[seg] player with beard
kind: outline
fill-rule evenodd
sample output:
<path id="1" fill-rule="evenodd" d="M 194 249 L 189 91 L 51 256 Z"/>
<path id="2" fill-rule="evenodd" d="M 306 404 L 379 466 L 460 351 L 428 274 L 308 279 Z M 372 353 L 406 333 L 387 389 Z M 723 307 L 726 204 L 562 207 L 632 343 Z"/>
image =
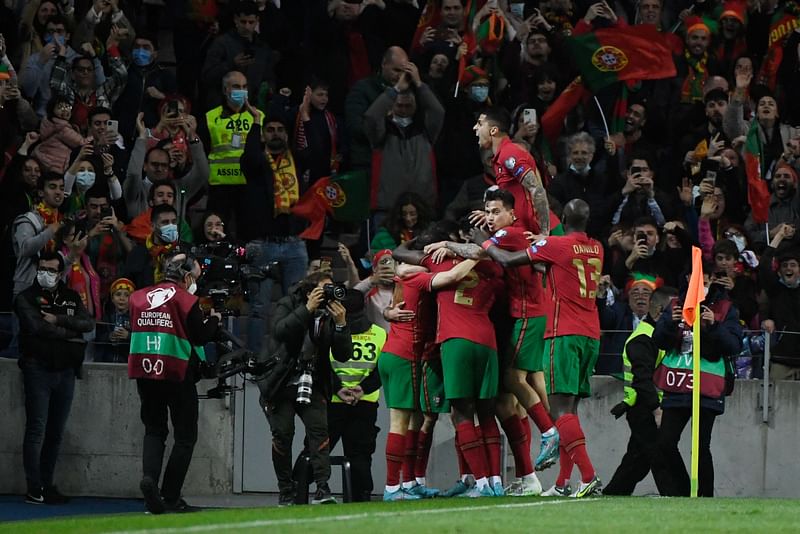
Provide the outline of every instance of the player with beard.
<path id="1" fill-rule="evenodd" d="M 524 251 L 511 252 L 501 249 L 485 232 L 476 229 L 473 233 L 473 240 L 480 243 L 488 255 L 505 267 L 523 266 L 532 263 L 545 263 L 548 267 L 547 275 L 551 298 L 545 335 L 544 370 L 552 414 L 559 432 L 562 462 L 562 472 L 556 485 L 560 487 L 559 494 L 566 495 L 566 481 L 562 475 L 571 471 L 572 467 L 567 460 L 574 462 L 580 470 L 582 482 L 572 496 L 580 498 L 599 493 L 602 486 L 586 450 L 586 441 L 577 413 L 579 399 L 590 395 L 590 380 L 598 355 L 600 330 L 596 302 L 596 294 L 603 264 L 603 248 L 601 244 L 584 233 L 589 216 L 589 205 L 579 199 L 573 199 L 564 208 L 566 235 L 541 239 Z"/>

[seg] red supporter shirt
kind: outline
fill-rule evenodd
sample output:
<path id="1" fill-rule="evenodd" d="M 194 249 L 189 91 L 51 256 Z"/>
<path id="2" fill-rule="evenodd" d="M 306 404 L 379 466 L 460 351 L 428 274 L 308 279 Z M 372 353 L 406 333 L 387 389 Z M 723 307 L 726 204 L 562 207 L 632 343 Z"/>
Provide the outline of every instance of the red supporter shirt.
<path id="1" fill-rule="evenodd" d="M 501 269 L 495 263 L 481 260 L 472 271 L 458 283 L 448 287 L 436 290 L 437 308 L 437 328 L 436 343 L 441 343 L 449 339 L 465 339 L 497 350 L 494 327 L 489 318 L 489 313 L 498 291 L 502 289 Z M 428 260 L 425 265 L 440 272 L 447 271 L 463 260 L 449 259 L 436 267 Z M 431 281 L 426 289 L 432 292 Z M 434 278 L 435 273 L 430 273 L 430 281 Z"/>
<path id="2" fill-rule="evenodd" d="M 416 273 L 404 278 L 395 277 L 395 283 L 400 286 L 402 296 L 400 300 L 405 302 L 404 309 L 416 312 L 414 320 L 409 322 L 391 322 L 388 338 L 383 348 L 384 351 L 408 360 L 422 359 L 426 343 L 432 342 L 435 336 L 433 298 L 427 289 L 433 276 L 429 273 Z"/>
<path id="3" fill-rule="evenodd" d="M 536 243 L 526 250 L 531 262 L 543 262 L 548 264 L 548 279 L 550 302 L 545 338 L 550 338 L 568 335 L 578 335 L 599 339 L 600 335 L 599 318 L 595 300 L 597 289 L 603 266 L 603 248 L 600 243 L 580 231 L 563 236 L 551 236 Z"/>
<path id="4" fill-rule="evenodd" d="M 530 265 L 505 268 L 505 277 L 509 302 L 509 313 L 514 318 L 540 317 L 546 315 L 548 307 L 545 298 L 542 281 L 542 275 Z M 489 239 L 499 248 L 510 251 L 518 251 L 526 249 L 531 245 L 524 236 L 526 230 L 517 219 L 513 225 L 499 230 Z"/>

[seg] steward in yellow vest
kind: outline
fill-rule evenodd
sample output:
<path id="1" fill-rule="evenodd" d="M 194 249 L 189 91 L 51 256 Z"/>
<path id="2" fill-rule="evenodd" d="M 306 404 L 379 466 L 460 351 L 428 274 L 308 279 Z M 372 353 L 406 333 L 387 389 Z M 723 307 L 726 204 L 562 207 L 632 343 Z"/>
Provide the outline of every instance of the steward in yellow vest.
<path id="1" fill-rule="evenodd" d="M 375 450 L 378 429 L 376 425 L 380 383 L 377 365 L 388 333 L 367 319 L 364 308 L 364 295 L 357 290 L 349 290 L 344 302 L 350 327 L 353 350 L 353 356 L 345 362 L 339 362 L 331 358 L 333 373 L 333 396 L 328 409 L 328 427 L 331 451 L 341 437 L 344 453 L 351 463 L 352 496 L 354 501 L 368 501 L 373 488 L 371 469 L 372 454 Z"/>
<path id="2" fill-rule="evenodd" d="M 626 453 L 611 480 L 602 491 L 606 495 L 631 495 L 637 484 L 652 470 L 654 479 L 661 495 L 665 495 L 665 488 L 671 488 L 671 476 L 660 452 L 658 441 L 658 425 L 654 411 L 659 410 L 660 392 L 656 389 L 653 379 L 654 371 L 663 354 L 657 347 L 652 338 L 656 320 L 677 293 L 673 288 L 659 288 L 652 294 L 648 315 L 639 324 L 627 340 L 622 354 L 624 377 L 624 400 L 612 408 L 611 413 L 617 418 L 625 414 L 631 433 Z"/>

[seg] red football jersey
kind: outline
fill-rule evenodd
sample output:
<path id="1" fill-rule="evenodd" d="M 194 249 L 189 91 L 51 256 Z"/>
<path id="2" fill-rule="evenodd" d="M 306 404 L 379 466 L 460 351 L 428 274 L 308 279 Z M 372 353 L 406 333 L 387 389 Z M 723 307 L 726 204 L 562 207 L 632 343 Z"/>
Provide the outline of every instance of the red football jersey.
<path id="1" fill-rule="evenodd" d="M 434 325 L 434 304 L 432 296 L 427 289 L 433 276 L 431 273 L 416 273 L 404 278 L 395 277 L 395 281 L 401 288 L 402 300 L 405 304 L 403 309 L 416 312 L 414 320 L 409 322 L 391 322 L 387 340 L 382 350 L 408 360 L 422 359 L 426 344 L 432 342 L 435 336 Z"/>
<path id="2" fill-rule="evenodd" d="M 501 142 L 498 152 L 493 159 L 493 163 L 497 186 L 507 190 L 515 197 L 515 213 L 524 229 L 539 233 L 540 228 L 530 193 L 521 183 L 524 176 L 530 171 L 539 174 L 533 156 L 522 147 L 512 142 L 510 138 L 506 138 Z M 561 223 L 551 210 L 549 218 L 551 229 Z"/>
<path id="3" fill-rule="evenodd" d="M 541 274 L 533 269 L 532 265 L 505 268 L 505 277 L 509 302 L 509 312 L 512 317 L 517 318 L 539 317 L 546 315 L 548 307 L 545 301 Z M 524 236 L 526 230 L 518 220 L 511 226 L 503 228 L 494 233 L 490 240 L 500 248 L 510 251 L 518 251 L 526 249 L 531 245 Z"/>
<path id="4" fill-rule="evenodd" d="M 597 289 L 603 266 L 603 248 L 601 244 L 584 233 L 572 233 L 565 236 L 551 236 L 532 245 L 526 250 L 531 262 L 543 262 L 549 265 L 547 276 L 549 288 L 550 303 L 545 338 L 569 335 L 579 335 L 599 339 L 600 335 L 599 318 L 595 300 Z"/>
<path id="5" fill-rule="evenodd" d="M 489 318 L 489 311 L 503 282 L 497 275 L 496 265 L 491 262 L 481 262 L 472 271 L 457 284 L 436 291 L 437 309 L 437 327 L 436 344 L 454 338 L 465 339 L 497 350 L 494 327 Z M 440 272 L 449 270 L 463 260 L 449 259 L 437 266 L 430 266 Z M 429 281 L 427 291 L 434 291 Z M 431 281 L 435 273 L 431 273 Z"/>

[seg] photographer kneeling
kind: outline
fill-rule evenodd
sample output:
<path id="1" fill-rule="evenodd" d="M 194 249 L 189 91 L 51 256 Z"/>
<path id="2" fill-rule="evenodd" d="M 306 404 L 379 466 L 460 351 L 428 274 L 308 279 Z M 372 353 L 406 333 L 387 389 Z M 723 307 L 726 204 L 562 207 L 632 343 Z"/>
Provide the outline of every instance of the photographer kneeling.
<path id="1" fill-rule="evenodd" d="M 147 510 L 154 514 L 170 511 L 187 511 L 191 509 L 180 496 L 197 438 L 198 414 L 198 400 L 196 382 L 200 379 L 199 364 L 205 357 L 202 346 L 215 338 L 219 327 L 220 316 L 212 310 L 208 318 L 204 318 L 195 293 L 201 272 L 199 263 L 193 256 L 184 252 L 176 252 L 165 257 L 162 264 L 163 279 L 160 283 L 135 291 L 130 297 L 131 342 L 128 369 L 129 378 L 136 379 L 138 392 L 141 400 L 141 418 L 145 428 L 143 444 L 143 476 L 140 486 Z M 173 423 L 174 442 L 164 474 L 160 494 L 158 484 L 161 474 L 166 439 L 169 432 L 167 420 L 169 414 Z"/>
<path id="2" fill-rule="evenodd" d="M 297 485 L 292 477 L 292 446 L 295 414 L 299 415 L 306 429 L 316 490 L 311 504 L 335 503 L 327 483 L 330 477 L 329 442 L 327 423 L 327 403 L 332 394 L 330 385 L 332 373 L 329 354 L 337 361 L 346 362 L 352 355 L 351 335 L 346 322 L 346 310 L 340 301 L 346 292 L 342 286 L 334 286 L 331 272 L 319 271 L 309 275 L 286 296 L 278 302 L 274 317 L 273 334 L 276 343 L 283 345 L 288 354 L 297 357 L 296 367 L 279 391 L 269 395 L 269 400 L 261 399 L 272 433 L 272 457 L 280 492 L 279 505 L 293 504 Z"/>

